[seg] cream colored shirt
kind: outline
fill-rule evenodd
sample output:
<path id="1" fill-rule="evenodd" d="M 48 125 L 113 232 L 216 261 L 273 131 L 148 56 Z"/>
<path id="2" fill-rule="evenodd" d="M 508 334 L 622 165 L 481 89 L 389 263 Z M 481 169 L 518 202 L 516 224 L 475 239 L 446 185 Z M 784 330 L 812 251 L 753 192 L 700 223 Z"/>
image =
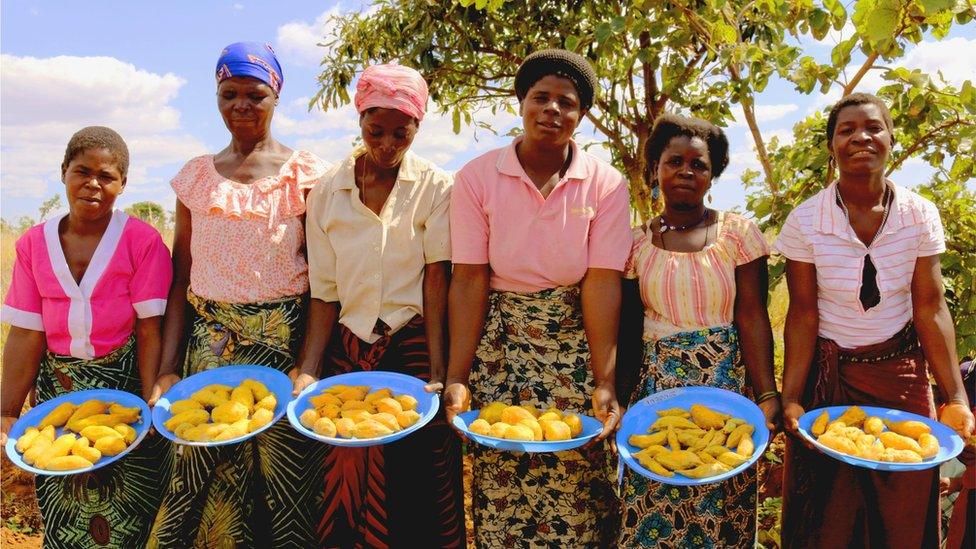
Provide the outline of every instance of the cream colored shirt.
<path id="1" fill-rule="evenodd" d="M 451 260 L 449 220 L 449 208 L 452 177 L 432 163 L 408 151 L 401 164 L 397 181 L 378 216 L 360 201 L 354 175 L 355 159 L 365 152 L 360 147 L 340 164 L 329 171 L 309 194 L 306 226 L 311 296 L 326 302 L 339 302 L 341 307 L 339 321 L 362 340 L 373 344 L 380 336 L 372 332 L 377 320 L 382 320 L 395 332 L 416 315 L 423 314 L 423 278 L 425 264 Z"/>

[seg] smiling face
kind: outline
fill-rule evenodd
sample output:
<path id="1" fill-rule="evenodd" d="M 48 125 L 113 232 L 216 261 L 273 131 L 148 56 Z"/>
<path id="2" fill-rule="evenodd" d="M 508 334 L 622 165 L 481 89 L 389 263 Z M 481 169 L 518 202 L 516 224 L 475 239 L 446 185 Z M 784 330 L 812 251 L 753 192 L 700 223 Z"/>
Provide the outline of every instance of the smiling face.
<path id="1" fill-rule="evenodd" d="M 63 170 L 62 180 L 65 185 L 70 214 L 86 221 L 95 221 L 111 214 L 114 203 L 126 184 L 126 179 L 121 173 L 116 156 L 108 148 L 95 148 L 82 151 L 75 155 Z"/>
<path id="2" fill-rule="evenodd" d="M 263 136 L 270 132 L 270 127 L 277 99 L 272 88 L 260 80 L 249 77 L 232 77 L 219 82 L 217 97 L 218 108 L 226 126 L 233 136 L 240 138 L 251 138 Z"/>
<path id="3" fill-rule="evenodd" d="M 892 145 L 893 137 L 878 106 L 870 103 L 845 106 L 838 112 L 836 126 L 828 146 L 841 173 L 858 174 L 874 173 L 883 171 Z"/>
<path id="4" fill-rule="evenodd" d="M 704 195 L 710 189 L 712 181 L 711 162 L 707 143 L 702 138 L 679 135 L 669 141 L 654 169 L 656 176 L 668 205 L 677 209 L 693 209 L 702 204 Z"/>
<path id="5" fill-rule="evenodd" d="M 360 117 L 360 123 L 363 141 L 366 148 L 366 154 L 371 163 L 381 169 L 392 169 L 401 163 L 413 140 L 419 128 L 419 124 L 416 119 L 396 109 L 376 107 L 363 112 Z"/>
<path id="6" fill-rule="evenodd" d="M 585 112 L 581 110 L 579 97 L 575 87 L 569 79 L 553 75 L 547 75 L 531 86 L 520 105 L 521 114 L 523 119 L 524 140 L 552 147 L 560 147 L 568 143 Z"/>

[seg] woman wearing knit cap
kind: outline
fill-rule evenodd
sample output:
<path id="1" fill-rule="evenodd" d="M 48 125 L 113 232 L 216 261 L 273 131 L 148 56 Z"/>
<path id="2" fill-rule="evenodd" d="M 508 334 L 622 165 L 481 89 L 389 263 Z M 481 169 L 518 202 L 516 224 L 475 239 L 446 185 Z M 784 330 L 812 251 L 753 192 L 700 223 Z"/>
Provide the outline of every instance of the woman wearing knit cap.
<path id="1" fill-rule="evenodd" d="M 309 210 L 306 222 L 310 268 L 311 296 L 308 348 L 295 389 L 296 394 L 316 378 L 355 371 L 393 371 L 422 378 L 430 391 L 441 390 L 445 374 L 445 324 L 450 254 L 449 216 L 451 177 L 434 164 L 408 151 L 426 111 L 427 85 L 417 70 L 397 65 L 369 66 L 359 78 L 355 100 L 364 142 L 318 184 L 309 196 Z M 393 444 L 363 448 L 332 448 L 324 460 L 324 513 L 318 525 L 321 547 L 465 547 L 460 441 L 440 416 L 419 431 Z"/>
<path id="2" fill-rule="evenodd" d="M 496 401 L 545 409 L 552 407 L 593 415 L 605 424 L 596 442 L 582 449 L 553 453 L 509 453 L 473 445 L 473 513 L 475 542 L 479 547 L 524 546 L 583 547 L 608 546 L 615 541 L 618 501 L 613 489 L 616 468 L 605 439 L 618 423 L 619 410 L 614 387 L 616 341 L 620 304 L 620 278 L 631 247 L 628 184 L 616 169 L 581 150 L 571 137 L 592 103 L 598 79 L 584 58 L 564 50 L 544 50 L 527 57 L 516 74 L 515 87 L 525 132 L 508 146 L 477 157 L 457 172 L 451 203 L 451 227 L 453 272 L 449 303 L 451 340 L 445 406 L 449 418 L 470 406 L 477 408 Z"/>
<path id="3" fill-rule="evenodd" d="M 305 195 L 329 167 L 308 151 L 294 151 L 271 137 L 271 123 L 283 81 L 281 68 L 270 46 L 256 43 L 234 43 L 223 50 L 216 67 L 218 108 L 231 135 L 230 145 L 216 154 L 192 158 L 171 182 L 177 198 L 173 253 L 174 277 L 164 320 L 162 360 L 150 405 L 181 377 L 230 364 L 263 364 L 297 376 L 295 355 L 302 342 L 308 278 L 304 248 Z M 148 545 L 154 547 L 306 547 L 314 545 L 322 478 L 317 466 L 326 452 L 321 444 L 301 436 L 284 419 L 263 433 L 242 443 L 211 448 L 182 446 L 174 475 L 165 494 Z"/>

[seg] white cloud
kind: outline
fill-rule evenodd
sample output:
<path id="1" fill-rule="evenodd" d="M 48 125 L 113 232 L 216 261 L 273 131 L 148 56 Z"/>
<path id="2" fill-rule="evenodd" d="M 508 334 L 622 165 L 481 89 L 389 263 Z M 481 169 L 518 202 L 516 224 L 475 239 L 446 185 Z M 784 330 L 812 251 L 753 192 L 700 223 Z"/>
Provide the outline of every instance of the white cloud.
<path id="1" fill-rule="evenodd" d="M 350 104 L 336 109 L 332 109 L 326 112 L 316 106 L 309 112 L 308 107 L 309 97 L 301 97 L 276 110 L 274 122 L 274 131 L 287 136 L 308 136 L 327 131 L 358 131 L 358 115 L 354 107 Z M 349 91 L 350 95 L 354 94 L 354 90 Z"/>
<path id="2" fill-rule="evenodd" d="M 67 139 L 80 128 L 89 125 L 105 125 L 113 128 L 125 138 L 130 148 L 130 185 L 134 192 L 147 191 L 156 183 L 146 175 L 152 168 L 184 160 L 205 151 L 204 143 L 192 136 L 180 133 L 180 112 L 170 104 L 184 83 L 183 79 L 173 74 L 158 75 L 111 57 L 80 57 L 64 56 L 42 58 L 1 55 L 0 65 L 3 81 L 1 101 L 5 107 L 0 115 L 3 163 L 0 175 L 4 195 L 15 197 L 42 197 L 47 193 L 49 184 L 60 185 L 60 164 Z"/>
<path id="3" fill-rule="evenodd" d="M 236 11 L 240 11 L 244 10 L 244 5 L 240 3 L 234 3 L 232 6 L 232 8 Z"/>
<path id="4" fill-rule="evenodd" d="M 919 69 L 935 77 L 937 72 L 941 71 L 943 78 L 949 83 L 959 88 L 966 79 L 976 83 L 976 38 L 968 39 L 961 37 L 940 41 L 922 42 L 908 52 L 900 64 L 911 69 Z"/>
<path id="5" fill-rule="evenodd" d="M 289 57 L 289 62 L 310 66 L 317 66 L 328 53 L 327 49 L 318 44 L 328 39 L 334 31 L 334 26 L 331 19 L 340 14 L 339 7 L 336 6 L 317 17 L 314 22 L 295 21 L 278 26 L 276 43 L 279 51 Z"/>
<path id="6" fill-rule="evenodd" d="M 757 123 L 765 123 L 777 121 L 800 108 L 796 103 L 785 103 L 783 104 L 759 105 L 754 108 L 754 113 Z M 737 104 L 732 109 L 734 117 L 734 121 L 729 127 L 746 126 L 746 120 L 741 105 Z"/>

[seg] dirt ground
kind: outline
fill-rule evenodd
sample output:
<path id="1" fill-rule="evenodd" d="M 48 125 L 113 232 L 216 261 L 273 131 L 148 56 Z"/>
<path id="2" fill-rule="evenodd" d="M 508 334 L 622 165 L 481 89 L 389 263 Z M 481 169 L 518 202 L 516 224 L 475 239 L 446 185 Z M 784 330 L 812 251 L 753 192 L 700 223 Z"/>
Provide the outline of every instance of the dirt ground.
<path id="1" fill-rule="evenodd" d="M 4 454 L 0 459 L 0 517 L 0 546 L 4 549 L 30 549 L 42 547 L 42 524 L 34 493 L 34 485 L 33 476 L 14 466 Z"/>

